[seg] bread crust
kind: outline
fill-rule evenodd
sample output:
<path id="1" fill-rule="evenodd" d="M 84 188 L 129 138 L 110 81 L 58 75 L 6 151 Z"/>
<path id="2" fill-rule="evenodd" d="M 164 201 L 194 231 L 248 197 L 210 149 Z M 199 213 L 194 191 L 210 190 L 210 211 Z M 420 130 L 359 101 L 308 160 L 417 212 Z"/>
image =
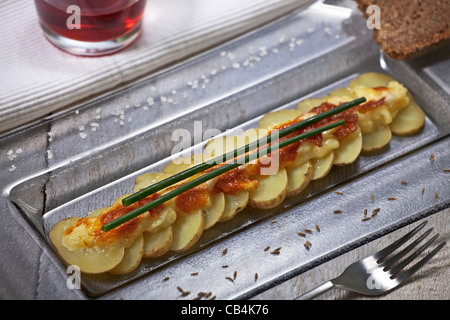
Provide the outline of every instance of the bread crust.
<path id="1" fill-rule="evenodd" d="M 381 11 L 380 16 L 381 24 L 380 29 L 374 29 L 373 36 L 376 42 L 387 56 L 400 60 L 416 58 L 436 49 L 450 44 L 450 0 L 354 0 L 365 17 L 369 18 L 370 14 L 367 13 L 367 8 L 371 5 L 375 5 L 379 7 Z"/>

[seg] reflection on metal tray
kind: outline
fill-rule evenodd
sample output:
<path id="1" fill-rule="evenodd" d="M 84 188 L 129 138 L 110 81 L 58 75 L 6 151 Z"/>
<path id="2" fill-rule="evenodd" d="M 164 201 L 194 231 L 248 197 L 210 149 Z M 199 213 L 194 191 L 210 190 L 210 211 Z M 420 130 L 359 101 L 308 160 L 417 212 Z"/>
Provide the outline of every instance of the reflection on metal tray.
<path id="1" fill-rule="evenodd" d="M 448 166 L 450 121 L 448 73 L 439 72 L 450 65 L 448 52 L 436 52 L 431 59 L 418 60 L 412 63 L 393 61 L 381 56 L 358 12 L 348 8 L 317 3 L 249 34 L 101 99 L 48 119 L 17 134 L 16 138 L 30 133 L 41 138 L 33 156 L 40 157 L 43 148 L 47 154 L 45 162 L 12 183 L 7 197 L 18 206 L 8 208 L 28 223 L 45 253 L 40 261 L 43 266 L 56 266 L 64 273 L 65 268 L 47 242 L 47 233 L 56 222 L 68 216 L 83 216 L 97 208 L 110 205 L 119 196 L 130 193 L 135 177 L 147 171 L 158 171 L 169 161 L 174 143 L 170 134 L 177 128 L 184 128 L 193 133 L 195 120 L 201 121 L 203 131 L 213 127 L 220 130 L 255 127 L 259 116 L 276 108 L 294 108 L 298 101 L 307 97 L 324 95 L 336 88 L 344 86 L 359 74 L 370 71 L 387 73 L 404 84 L 427 114 L 426 126 L 420 135 L 405 137 L 394 137 L 389 146 L 377 154 L 363 155 L 352 165 L 334 169 L 326 178 L 312 183 L 300 196 L 287 200 L 278 208 L 262 212 L 247 209 L 232 220 L 206 231 L 197 245 L 185 254 L 171 254 L 159 259 L 144 260 L 135 272 L 123 276 L 101 275 L 82 275 L 84 293 L 92 296 L 161 299 L 178 298 L 177 285 L 192 292 L 211 291 L 220 299 L 249 297 L 367 241 L 450 205 L 448 177 L 436 173 Z M 438 200 L 433 197 L 418 199 L 417 192 L 408 184 L 395 204 L 382 200 L 394 194 L 399 195 L 398 184 L 399 180 L 418 181 L 421 187 L 443 187 Z M 314 250 L 301 250 L 302 244 L 296 233 L 302 227 L 310 227 L 319 224 L 322 230 L 314 238 Z M 375 194 L 382 213 L 370 223 L 362 224 L 359 212 L 372 205 L 370 194 Z M 59 296 L 71 297 L 74 293 L 51 283 L 56 277 L 39 271 L 40 282 L 48 281 L 47 286 L 59 288 Z M 330 213 L 330 205 L 345 208 L 346 214 L 338 216 Z M 266 246 L 282 248 L 279 256 L 270 255 L 263 250 Z M 431 151 L 439 155 L 431 168 L 428 157 Z M 238 278 L 234 283 L 224 280 L 238 270 Z M 333 192 L 337 187 L 347 196 L 338 198 Z M 226 256 L 220 255 L 224 248 L 229 248 Z M 169 276 L 169 282 L 160 281 Z"/>

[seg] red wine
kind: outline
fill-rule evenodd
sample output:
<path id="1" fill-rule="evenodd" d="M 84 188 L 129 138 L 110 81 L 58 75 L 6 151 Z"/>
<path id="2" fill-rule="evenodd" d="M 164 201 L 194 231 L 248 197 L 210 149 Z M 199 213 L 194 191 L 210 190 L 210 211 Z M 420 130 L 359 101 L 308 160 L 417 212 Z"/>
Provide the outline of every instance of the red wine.
<path id="1" fill-rule="evenodd" d="M 58 35 L 69 39 L 86 42 L 99 42 L 113 40 L 124 36 L 132 31 L 139 26 L 145 9 L 146 0 L 34 0 L 41 23 L 47 28 Z"/>

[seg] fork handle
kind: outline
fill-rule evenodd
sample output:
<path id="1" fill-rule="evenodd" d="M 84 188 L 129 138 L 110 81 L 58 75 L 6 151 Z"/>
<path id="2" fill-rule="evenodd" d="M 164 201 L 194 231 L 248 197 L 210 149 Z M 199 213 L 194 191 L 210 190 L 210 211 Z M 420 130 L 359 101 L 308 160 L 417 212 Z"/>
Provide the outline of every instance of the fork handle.
<path id="1" fill-rule="evenodd" d="M 294 299 L 297 300 L 309 300 L 314 298 L 322 294 L 331 289 L 335 286 L 331 280 L 326 282 L 314 289 L 308 292 L 303 295 L 296 298 Z"/>

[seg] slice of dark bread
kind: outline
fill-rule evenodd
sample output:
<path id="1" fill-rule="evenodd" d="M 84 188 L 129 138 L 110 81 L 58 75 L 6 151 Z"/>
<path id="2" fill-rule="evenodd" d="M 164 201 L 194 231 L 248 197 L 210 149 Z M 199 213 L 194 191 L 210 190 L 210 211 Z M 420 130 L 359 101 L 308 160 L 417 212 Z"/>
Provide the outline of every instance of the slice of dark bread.
<path id="1" fill-rule="evenodd" d="M 367 8 L 371 5 L 377 5 L 380 9 L 380 29 L 373 29 L 374 39 L 379 45 L 385 54 L 396 59 L 410 59 L 418 57 L 434 49 L 450 44 L 450 0 L 354 0 L 366 18 L 370 17 L 372 12 L 367 13 Z"/>

